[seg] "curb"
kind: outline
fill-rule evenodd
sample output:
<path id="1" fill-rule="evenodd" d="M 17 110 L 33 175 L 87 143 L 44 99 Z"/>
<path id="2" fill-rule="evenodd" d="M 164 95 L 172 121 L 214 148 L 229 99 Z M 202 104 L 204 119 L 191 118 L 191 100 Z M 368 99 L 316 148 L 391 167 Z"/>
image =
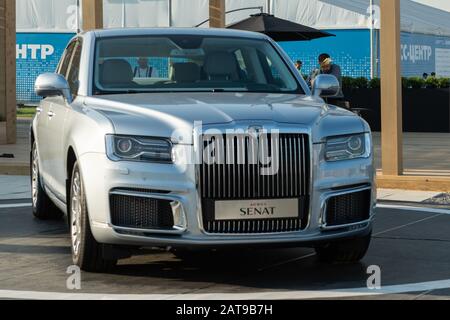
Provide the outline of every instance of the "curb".
<path id="1" fill-rule="evenodd" d="M 28 176 L 30 175 L 30 171 L 29 164 L 27 163 L 24 163 L 20 164 L 0 164 L 0 175 L 9 175 L 24 176 Z"/>
<path id="2" fill-rule="evenodd" d="M 411 207 L 416 207 L 438 209 L 445 209 L 450 210 L 450 205 L 442 204 L 432 204 L 424 202 L 403 201 L 393 200 L 377 200 L 377 204 L 384 205 L 399 205 Z"/>

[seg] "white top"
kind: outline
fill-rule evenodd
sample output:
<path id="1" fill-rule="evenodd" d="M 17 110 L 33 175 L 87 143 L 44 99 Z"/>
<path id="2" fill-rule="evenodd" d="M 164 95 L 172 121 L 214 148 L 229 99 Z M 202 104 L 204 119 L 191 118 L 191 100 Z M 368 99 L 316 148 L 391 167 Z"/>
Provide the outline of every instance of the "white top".
<path id="1" fill-rule="evenodd" d="M 134 78 L 159 78 L 159 72 L 156 68 L 152 67 L 144 68 L 137 67 L 135 70 Z"/>
<path id="2" fill-rule="evenodd" d="M 124 22 L 126 27 L 192 27 L 207 19 L 209 15 L 209 0 L 196 0 L 196 5 L 192 6 L 192 1 L 180 0 L 171 0 L 173 12 L 169 13 L 169 0 L 149 1 L 140 0 L 125 2 L 126 10 L 112 1 L 104 1 L 104 28 L 120 28 Z M 366 29 L 371 27 L 370 10 L 370 0 L 272 0 L 270 12 L 281 18 L 286 19 L 320 29 Z M 16 0 L 17 12 L 17 32 L 72 32 L 77 30 L 77 26 L 82 25 L 81 19 L 77 19 L 77 0 Z M 450 36 L 450 12 L 444 11 L 409 0 L 401 0 L 402 31 L 429 34 Z M 263 6 L 265 12 L 269 12 L 267 6 L 268 0 L 226 0 L 227 11 L 252 5 Z M 246 18 L 251 14 L 258 13 L 258 9 L 232 13 L 226 16 L 228 25 Z M 375 27 L 379 29 L 379 10 L 375 7 Z M 379 5 L 379 0 L 372 0 L 375 6 Z M 202 27 L 209 27 L 208 22 Z"/>

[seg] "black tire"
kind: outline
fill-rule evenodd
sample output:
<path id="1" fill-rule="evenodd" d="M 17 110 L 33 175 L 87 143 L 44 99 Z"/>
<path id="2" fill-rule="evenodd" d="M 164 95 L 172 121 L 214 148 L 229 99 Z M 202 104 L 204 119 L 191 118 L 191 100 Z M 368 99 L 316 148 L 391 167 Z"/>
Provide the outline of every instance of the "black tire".
<path id="1" fill-rule="evenodd" d="M 65 214 L 58 208 L 56 206 L 48 196 L 45 191 L 42 185 L 42 180 L 40 174 L 39 168 L 37 146 L 35 141 L 32 146 L 32 149 L 30 157 L 30 168 L 32 200 L 32 208 L 33 214 L 37 219 L 42 220 L 60 220 Z"/>
<path id="2" fill-rule="evenodd" d="M 364 258 L 368 251 L 371 241 L 372 235 L 371 233 L 364 237 L 338 241 L 330 243 L 324 246 L 316 247 L 316 252 L 320 262 L 326 263 L 347 264 L 356 263 L 360 261 Z"/>
<path id="3" fill-rule="evenodd" d="M 87 209 L 85 193 L 80 169 L 78 163 L 75 162 L 71 178 L 69 206 L 68 204 L 70 223 L 71 243 L 73 263 L 81 269 L 88 272 L 107 272 L 112 270 L 117 264 L 117 259 L 105 259 L 104 254 L 105 247 L 96 241 L 91 231 L 88 212 Z M 80 211 L 76 214 L 74 209 Z M 78 203 L 79 207 L 73 208 Z M 75 221 L 78 216 L 80 221 Z M 77 194 L 78 200 L 74 199 Z"/>

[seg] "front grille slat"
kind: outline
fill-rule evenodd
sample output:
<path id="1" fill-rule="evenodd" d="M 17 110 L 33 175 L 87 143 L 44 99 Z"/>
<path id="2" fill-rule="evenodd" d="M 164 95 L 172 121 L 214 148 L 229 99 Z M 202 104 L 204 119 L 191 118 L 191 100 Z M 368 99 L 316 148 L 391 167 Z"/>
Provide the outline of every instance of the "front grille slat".
<path id="1" fill-rule="evenodd" d="M 309 175 L 309 165 L 307 171 L 306 162 L 306 158 L 304 157 L 303 156 L 301 161 L 302 163 L 302 173 L 301 173 L 303 177 L 302 178 L 302 194 L 304 194 L 308 193 L 307 188 L 307 183 Z M 305 136 L 302 136 L 302 154 L 305 154 L 306 150 L 305 144 L 306 144 L 305 140 Z"/>
<path id="2" fill-rule="evenodd" d="M 277 233 L 303 230 L 308 225 L 307 214 L 309 207 L 309 182 L 310 159 L 308 137 L 302 134 L 281 134 L 259 137 L 259 149 L 258 145 L 258 139 L 251 135 L 240 134 L 231 136 L 223 135 L 221 139 L 204 135 L 203 144 L 208 152 L 211 151 L 210 146 L 215 143 L 215 152 L 214 157 L 218 163 L 212 164 L 204 162 L 199 170 L 201 177 L 199 178 L 203 205 L 203 225 L 207 232 L 212 233 L 238 234 L 255 233 Z M 275 198 L 298 198 L 303 204 L 299 214 L 299 218 L 293 219 L 215 221 L 214 202 L 221 201 L 274 199 Z M 269 174 L 270 167 L 279 169 L 275 175 Z M 262 160 L 261 155 L 272 159 L 272 164 Z"/>

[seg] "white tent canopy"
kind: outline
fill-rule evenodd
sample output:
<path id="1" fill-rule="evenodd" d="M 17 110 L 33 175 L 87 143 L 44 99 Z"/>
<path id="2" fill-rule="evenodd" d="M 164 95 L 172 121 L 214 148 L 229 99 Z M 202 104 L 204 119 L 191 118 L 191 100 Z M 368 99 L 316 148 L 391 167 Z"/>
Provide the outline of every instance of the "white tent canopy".
<path id="1" fill-rule="evenodd" d="M 358 29 L 371 27 L 370 0 L 226 0 L 227 10 L 258 6 L 262 6 L 264 11 L 273 13 L 278 17 L 321 29 Z M 121 27 L 165 27 L 169 26 L 188 27 L 194 26 L 208 18 L 208 0 L 104 0 L 104 24 L 106 28 Z M 77 17 L 77 0 L 17 0 L 17 27 L 19 32 L 74 32 L 79 24 Z M 450 36 L 450 13 L 409 0 L 401 0 L 402 8 L 402 30 L 407 32 Z M 257 8 L 227 15 L 227 23 L 232 23 L 244 19 L 250 14 L 258 12 Z M 379 11 L 377 5 L 380 0 L 373 0 L 375 27 L 379 28 Z"/>

